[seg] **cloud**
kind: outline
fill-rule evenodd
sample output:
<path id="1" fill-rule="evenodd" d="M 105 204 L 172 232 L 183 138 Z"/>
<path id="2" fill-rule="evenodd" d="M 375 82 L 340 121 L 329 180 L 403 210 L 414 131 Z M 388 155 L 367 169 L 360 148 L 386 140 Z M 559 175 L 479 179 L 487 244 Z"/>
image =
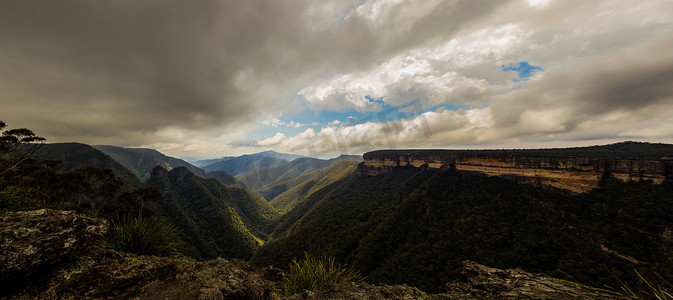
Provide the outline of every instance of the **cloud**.
<path id="1" fill-rule="evenodd" d="M 274 118 L 270 120 L 263 121 L 262 124 L 268 126 L 277 127 L 275 128 L 282 126 L 286 127 L 299 128 L 305 126 L 305 124 L 298 123 L 293 121 L 288 122 L 284 122 L 277 118 Z"/>
<path id="2" fill-rule="evenodd" d="M 284 134 L 280 133 L 276 133 L 273 137 L 271 137 L 264 139 L 263 139 L 256 143 L 261 146 L 265 146 L 276 145 L 280 143 L 286 138 Z"/>
<path id="3" fill-rule="evenodd" d="M 673 54 L 666 51 L 673 43 L 673 38 L 667 38 L 634 46 L 597 57 L 592 57 L 572 66 L 547 72 L 535 80 L 525 83 L 523 87 L 494 97 L 487 107 L 458 110 L 441 110 L 426 112 L 409 118 L 387 122 L 369 122 L 362 124 L 325 127 L 318 131 L 312 129 L 293 137 L 287 138 L 276 147 L 288 151 L 302 151 L 310 155 L 321 155 L 339 153 L 357 153 L 385 148 L 463 147 L 467 146 L 480 147 L 496 145 L 561 146 L 575 143 L 611 142 L 629 139 L 652 141 L 673 141 L 673 105 Z"/>
<path id="4" fill-rule="evenodd" d="M 671 1 L 638 1 L 513 0 L 505 1 L 437 0 L 420 1 L 392 0 L 201 1 L 197 3 L 173 0 L 83 2 L 73 0 L 53 1 L 25 0 L 4 2 L 0 14 L 0 119 L 15 127 L 27 127 L 51 141 L 78 141 L 87 143 L 153 147 L 172 155 L 215 156 L 269 148 L 311 152 L 367 151 L 387 147 L 446 147 L 454 145 L 507 145 L 632 138 L 670 140 L 671 92 L 673 5 Z M 331 124 L 320 128 L 316 120 L 292 119 L 293 113 L 321 115 L 326 109 L 354 115 L 372 114 L 389 106 L 401 107 L 416 99 L 424 108 L 444 108 L 392 121 Z M 249 136 L 266 125 L 279 133 L 263 140 Z M 308 124 L 315 126 L 294 134 Z"/>
<path id="5" fill-rule="evenodd" d="M 26 0 L 4 3 L 0 15 L 0 105 L 13 111 L 1 117 L 9 123 L 32 128 L 52 141 L 75 140 L 91 143 L 142 144 L 164 142 L 158 133 L 166 128 L 180 128 L 184 130 L 224 131 L 239 130 L 241 123 L 262 123 L 260 116 L 289 108 L 293 92 L 316 78 L 373 65 L 377 61 L 441 35 L 447 35 L 483 16 L 500 4 L 495 2 L 477 5 L 470 1 L 432 1 L 419 5 L 409 2 L 370 1 L 361 6 L 353 6 L 353 1 L 205 1 L 194 3 L 174 0 L 141 2 L 128 0 L 88 3 L 73 0 L 55 1 Z M 402 31 L 394 24 L 405 24 Z"/>

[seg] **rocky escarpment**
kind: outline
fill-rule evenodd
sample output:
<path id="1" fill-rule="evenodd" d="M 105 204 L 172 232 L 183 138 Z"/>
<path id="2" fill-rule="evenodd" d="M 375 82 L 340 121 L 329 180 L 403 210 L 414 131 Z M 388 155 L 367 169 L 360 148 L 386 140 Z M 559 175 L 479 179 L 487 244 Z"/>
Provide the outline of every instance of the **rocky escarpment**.
<path id="1" fill-rule="evenodd" d="M 673 159 L 668 157 L 654 158 L 559 157 L 551 156 L 533 152 L 501 150 L 497 151 L 439 150 L 382 150 L 363 154 L 364 161 L 358 166 L 358 175 L 381 175 L 400 167 L 423 167 L 443 169 L 454 168 L 458 170 L 476 172 L 490 176 L 502 176 L 511 178 L 524 183 L 533 183 L 551 186 L 580 193 L 596 188 L 606 175 L 610 175 L 621 181 L 633 181 L 650 180 L 658 184 L 673 178 Z"/>
<path id="2" fill-rule="evenodd" d="M 446 292 L 439 294 L 428 294 L 412 287 L 401 285 L 393 286 L 356 283 L 333 285 L 319 291 L 307 291 L 293 295 L 285 295 L 282 288 L 283 272 L 274 268 L 257 268 L 239 260 L 228 261 L 220 258 L 203 262 L 187 258 L 170 258 L 151 256 L 141 256 L 99 248 L 93 241 L 105 232 L 108 224 L 104 220 L 62 211 L 40 210 L 41 211 L 8 213 L 0 216 L 0 234 L 3 238 L 0 250 L 0 298 L 7 299 L 229 299 L 474 299 L 494 298 L 503 299 L 617 299 L 617 294 L 549 277 L 542 274 L 530 274 L 518 269 L 510 270 L 493 269 L 470 261 L 464 261 L 463 280 L 448 283 Z M 20 281 L 15 278 L 31 279 Z"/>

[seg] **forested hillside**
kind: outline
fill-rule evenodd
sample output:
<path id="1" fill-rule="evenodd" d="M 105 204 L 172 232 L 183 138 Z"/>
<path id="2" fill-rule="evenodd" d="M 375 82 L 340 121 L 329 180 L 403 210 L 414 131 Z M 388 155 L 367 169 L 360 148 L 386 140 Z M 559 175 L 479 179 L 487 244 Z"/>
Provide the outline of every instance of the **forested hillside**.
<path id="1" fill-rule="evenodd" d="M 144 182 L 148 180 L 152 171 L 156 166 L 160 166 L 168 170 L 181 166 L 186 168 L 198 176 L 206 178 L 215 178 L 227 185 L 243 186 L 240 181 L 235 178 L 224 171 L 207 171 L 197 167 L 183 160 L 165 155 L 154 149 L 140 148 L 126 148 L 114 146 L 103 146 L 99 145 L 93 147 L 103 152 L 133 172 L 140 180 Z"/>
<path id="2" fill-rule="evenodd" d="M 381 176 L 358 176 L 354 173 L 309 195 L 306 199 L 280 218 L 273 234 L 275 239 L 257 251 L 251 262 L 260 265 L 287 266 L 292 258 L 300 256 L 307 248 L 317 252 L 332 248 L 339 260 L 363 272 L 369 282 L 406 283 L 428 291 L 441 291 L 446 282 L 459 276 L 460 262 L 467 259 L 500 268 L 520 267 L 527 271 L 544 273 L 597 286 L 609 285 L 616 288 L 620 285 L 617 279 L 634 279 L 634 268 L 653 277 L 655 271 L 665 277 L 672 276 L 673 245 L 670 231 L 673 220 L 673 186 L 669 183 L 657 186 L 647 182 L 618 183 L 607 181 L 602 188 L 583 195 L 573 196 L 560 191 L 519 184 L 502 178 L 473 175 L 452 170 L 428 170 L 409 168 Z"/>
<path id="3" fill-rule="evenodd" d="M 244 155 L 236 157 L 225 158 L 214 163 L 202 166 L 203 169 L 209 171 L 215 171 L 222 170 L 234 176 L 244 175 L 255 171 L 262 168 L 272 167 L 282 165 L 288 163 L 288 160 L 271 156 L 267 156 L 259 154 L 255 155 Z"/>
<path id="4" fill-rule="evenodd" d="M 457 170 L 402 167 L 381 176 L 361 176 L 356 173 L 357 160 L 340 158 L 333 161 L 298 159 L 283 166 L 258 170 L 258 180 L 249 183 L 258 188 L 284 185 L 285 190 L 269 202 L 257 193 L 241 186 L 227 186 L 219 180 L 199 177 L 183 165 L 168 170 L 160 166 L 170 160 L 160 155 L 150 177 L 144 187 L 132 172 L 100 151 L 83 144 L 44 144 L 32 154 L 41 160 L 26 158 L 17 164 L 15 159 L 3 159 L 0 195 L 1 210 L 20 210 L 46 207 L 75 210 L 104 216 L 112 220 L 121 213 L 147 209 L 176 226 L 187 245 L 184 254 L 199 259 L 220 257 L 247 259 L 258 265 L 287 268 L 293 258 L 302 256 L 305 250 L 314 253 L 333 252 L 338 260 L 362 272 L 370 283 L 408 284 L 430 292 L 442 292 L 446 282 L 459 278 L 463 260 L 471 260 L 497 268 L 521 268 L 529 272 L 539 272 L 581 283 L 618 289 L 622 282 L 638 284 L 634 269 L 649 278 L 672 278 L 673 270 L 673 184 L 667 181 L 660 185 L 645 181 L 624 183 L 606 176 L 598 189 L 578 195 L 555 189 L 523 184 L 499 177 L 487 177 Z M 206 172 L 194 166 L 209 176 L 219 175 L 226 180 L 232 177 L 225 172 Z M 649 155 L 660 155 L 667 150 L 655 144 Z M 149 166 L 139 160 L 132 163 L 140 170 Z M 625 155 L 644 147 L 636 144 Z M 612 147 L 634 145 L 625 142 Z"/>
<path id="5" fill-rule="evenodd" d="M 271 200 L 270 204 L 280 211 L 285 212 L 290 210 L 296 206 L 314 192 L 317 191 L 338 180 L 353 173 L 360 161 L 356 160 L 343 159 L 337 161 L 322 169 L 319 169 L 299 177 L 287 184 L 287 186 L 292 186 L 292 188 L 288 189 Z"/>
<path id="6" fill-rule="evenodd" d="M 147 183 L 160 191 L 162 199 L 156 202 L 154 207 L 160 215 L 166 216 L 168 220 L 182 230 L 183 240 L 189 244 L 187 254 L 195 258 L 204 259 L 219 257 L 249 259 L 257 247 L 262 244 L 265 237 L 263 230 L 277 215 L 277 211 L 258 195 L 242 188 L 226 186 L 214 179 L 205 179 L 197 176 L 184 167 L 178 167 L 168 171 L 160 167 L 156 167 Z"/>
<path id="7" fill-rule="evenodd" d="M 23 145 L 25 149 L 37 150 L 29 152 L 38 160 L 32 158 L 19 146 L 16 158 L 6 159 L 0 158 L 0 211 L 48 208 L 71 210 L 104 217 L 117 224 L 126 220 L 148 220 L 154 215 L 166 218 L 165 226 L 174 225 L 187 245 L 183 254 L 200 259 L 219 257 L 248 259 L 268 235 L 264 232 L 278 215 L 277 211 L 257 193 L 244 188 L 243 184 L 223 171 L 207 172 L 192 166 L 199 173 L 212 178 L 201 178 L 182 165 L 168 171 L 161 166 L 184 162 L 164 155 L 152 149 L 133 150 L 119 147 L 107 147 L 116 151 L 115 157 L 138 171 L 157 163 L 151 176 L 144 186 L 135 174 L 111 157 L 88 145 L 76 143 Z M 221 182 L 229 179 L 233 183 L 230 187 Z"/>
<path id="8" fill-rule="evenodd" d="M 304 157 L 296 159 L 288 163 L 279 166 L 263 168 L 239 177 L 246 186 L 259 192 L 269 201 L 273 200 L 277 196 L 286 191 L 312 178 L 318 173 L 317 171 L 327 167 L 341 160 L 357 161 L 361 161 L 360 156 L 348 156 L 344 155 L 330 159 L 321 159 Z"/>
<path id="9" fill-rule="evenodd" d="M 143 185 L 136 176 L 128 169 L 107 155 L 89 145 L 78 143 L 55 143 L 51 144 L 41 144 L 32 155 L 35 158 L 42 161 L 55 161 L 55 170 L 63 172 L 85 167 L 94 166 L 103 169 L 109 168 L 114 171 L 115 175 L 120 178 L 123 182 L 124 189 L 136 188 Z"/>

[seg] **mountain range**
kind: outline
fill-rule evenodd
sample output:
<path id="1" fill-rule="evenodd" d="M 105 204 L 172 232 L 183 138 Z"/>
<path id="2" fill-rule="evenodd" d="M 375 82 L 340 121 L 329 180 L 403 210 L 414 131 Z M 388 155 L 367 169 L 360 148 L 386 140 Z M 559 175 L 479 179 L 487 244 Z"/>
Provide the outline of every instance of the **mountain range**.
<path id="1" fill-rule="evenodd" d="M 348 160 L 356 162 L 362 161 L 360 156 L 352 156 L 343 155 L 328 160 L 306 157 L 298 158 L 290 162 L 277 166 L 262 168 L 238 177 L 249 187 L 261 193 L 266 199 L 270 201 L 280 194 L 290 189 L 315 176 L 315 171 L 325 168 L 340 160 Z"/>
<path id="2" fill-rule="evenodd" d="M 259 169 L 264 168 L 279 166 L 287 163 L 302 156 L 290 154 L 285 154 L 272 151 L 267 151 L 259 153 L 253 154 L 248 154 L 236 157 L 224 157 L 219 159 L 200 161 L 195 163 L 205 170 L 212 171 L 222 170 L 234 176 L 241 176 L 255 171 Z"/>
<path id="3" fill-rule="evenodd" d="M 462 261 L 470 260 L 499 268 L 520 268 L 530 272 L 540 272 L 582 283 L 618 289 L 621 280 L 635 282 L 634 268 L 649 278 L 673 276 L 673 189 L 669 167 L 673 153 L 673 144 L 619 143 L 605 146 L 560 149 L 479 151 L 415 150 L 378 151 L 365 154 L 363 162 L 359 157 L 344 156 L 329 160 L 302 157 L 286 159 L 259 154 L 225 158 L 200 168 L 182 160 L 171 158 L 151 149 L 130 149 L 107 146 L 96 146 L 108 154 L 83 144 L 46 144 L 35 153 L 40 159 L 61 160 L 60 170 L 93 165 L 111 169 L 130 186 L 147 186 L 156 188 L 162 196 L 151 208 L 182 230 L 182 238 L 189 244 L 186 254 L 199 259 L 218 257 L 249 259 L 255 265 L 287 268 L 293 258 L 302 256 L 305 251 L 334 253 L 337 260 L 359 270 L 370 283 L 408 284 L 429 292 L 442 292 L 445 283 L 461 276 Z M 562 175 L 571 171 L 598 177 L 596 185 L 578 192 L 543 184 L 545 179 L 534 176 L 558 176 L 559 182 L 570 185 Z M 525 176 L 506 175 L 511 168 L 520 168 Z"/>
<path id="4" fill-rule="evenodd" d="M 242 186 L 239 180 L 223 171 L 207 171 L 197 167 L 183 160 L 167 156 L 154 149 L 142 148 L 126 148 L 114 146 L 107 146 L 99 145 L 93 147 L 106 154 L 130 170 L 143 182 L 148 180 L 153 170 L 156 166 L 160 166 L 168 170 L 181 166 L 186 168 L 198 176 L 206 178 L 213 178 L 217 179 L 226 185 L 231 185 Z"/>

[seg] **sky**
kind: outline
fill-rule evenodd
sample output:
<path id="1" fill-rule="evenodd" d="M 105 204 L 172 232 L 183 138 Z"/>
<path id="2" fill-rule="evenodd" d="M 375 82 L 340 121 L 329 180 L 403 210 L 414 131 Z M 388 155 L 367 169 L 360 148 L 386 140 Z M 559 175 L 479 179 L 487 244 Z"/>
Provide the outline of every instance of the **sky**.
<path id="1" fill-rule="evenodd" d="M 105 1 L 63 0 L 0 0 L 0 118 L 11 128 L 27 127 L 50 142 L 73 142 L 154 148 L 168 155 L 193 159 L 227 156 L 271 150 L 320 157 L 362 153 L 378 149 L 427 148 L 471 149 L 560 147 L 603 144 L 628 140 L 673 143 L 673 0 L 501 0 L 292 0 L 282 1 L 244 0 L 194 1 L 172 0 L 125 0 Z"/>

